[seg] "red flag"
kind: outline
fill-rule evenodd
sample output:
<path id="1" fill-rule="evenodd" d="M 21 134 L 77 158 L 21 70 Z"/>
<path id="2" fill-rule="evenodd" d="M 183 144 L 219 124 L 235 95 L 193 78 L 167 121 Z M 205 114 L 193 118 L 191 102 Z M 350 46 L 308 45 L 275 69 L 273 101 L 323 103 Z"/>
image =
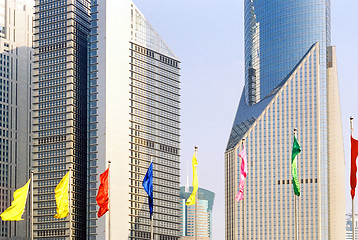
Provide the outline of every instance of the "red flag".
<path id="1" fill-rule="evenodd" d="M 358 155 L 358 140 L 354 139 L 351 135 L 351 173 L 350 177 L 351 191 L 351 195 L 353 200 L 355 195 L 355 190 L 357 182 L 356 171 L 357 173 L 357 168 L 356 159 Z"/>
<path id="2" fill-rule="evenodd" d="M 100 208 L 98 212 L 98 216 L 99 218 L 105 214 L 109 209 L 108 204 L 109 206 L 109 188 L 108 183 L 109 167 L 107 170 L 100 175 L 100 181 L 101 183 L 99 187 L 98 193 L 96 199 L 97 203 Z"/>

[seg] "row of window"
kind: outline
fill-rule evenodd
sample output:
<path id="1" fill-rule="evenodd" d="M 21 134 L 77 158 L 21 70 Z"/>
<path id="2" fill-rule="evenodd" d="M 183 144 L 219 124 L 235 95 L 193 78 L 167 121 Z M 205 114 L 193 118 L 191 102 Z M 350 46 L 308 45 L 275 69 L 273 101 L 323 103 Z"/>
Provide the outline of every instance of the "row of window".
<path id="1" fill-rule="evenodd" d="M 58 8 L 48 11 L 44 12 L 40 12 L 38 15 L 40 19 L 48 18 L 53 16 L 63 14 L 61 13 L 66 13 L 67 11 L 67 7 L 60 7 L 62 8 Z M 42 6 L 39 7 L 42 8 Z"/>
<path id="2" fill-rule="evenodd" d="M 49 95 L 41 96 L 39 98 L 39 102 L 49 101 L 54 100 L 65 98 L 66 98 L 67 95 L 66 92 L 62 92 L 58 93 Z M 40 116 L 46 115 L 47 114 L 43 114 L 41 113 L 45 113 L 46 110 L 40 110 Z M 53 113 L 55 113 L 54 111 Z"/>
<path id="3" fill-rule="evenodd" d="M 56 151 L 44 152 L 38 153 L 38 158 L 47 158 L 61 156 L 65 156 L 66 154 L 66 150 L 58 150 Z"/>
<path id="4" fill-rule="evenodd" d="M 55 114 L 62 113 L 66 112 L 67 107 L 59 107 L 55 108 L 51 108 L 42 110 L 39 110 L 39 116 L 42 116 Z M 56 95 L 60 97 L 57 98 L 64 98 L 62 97 L 67 95 L 64 93 L 59 93 L 61 94 L 46 95 L 49 96 L 53 96 L 55 97 Z M 46 129 L 46 125 L 39 125 L 39 129 L 42 130 L 42 129 Z M 51 123 L 53 124 L 61 124 L 59 123 Z M 63 121 L 60 123 L 62 124 L 65 122 Z M 46 96 L 42 97 L 45 98 L 46 98 Z M 48 124 L 47 126 L 49 126 Z M 56 125 L 52 125 L 54 126 Z"/>
<path id="5" fill-rule="evenodd" d="M 66 71 L 59 71 L 61 72 L 57 72 L 41 75 L 39 77 L 39 81 L 43 81 L 57 78 L 66 77 Z"/>

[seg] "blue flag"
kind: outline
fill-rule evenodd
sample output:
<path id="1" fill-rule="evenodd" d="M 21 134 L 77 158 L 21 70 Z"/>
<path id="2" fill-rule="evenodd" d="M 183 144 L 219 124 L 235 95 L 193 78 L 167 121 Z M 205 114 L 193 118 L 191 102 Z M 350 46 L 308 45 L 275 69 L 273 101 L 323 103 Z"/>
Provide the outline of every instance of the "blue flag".
<path id="1" fill-rule="evenodd" d="M 150 212 L 150 216 L 152 216 L 153 210 L 153 162 L 151 162 L 151 163 L 143 180 L 143 181 L 142 185 L 146 192 L 147 192 L 148 196 L 148 200 Z"/>

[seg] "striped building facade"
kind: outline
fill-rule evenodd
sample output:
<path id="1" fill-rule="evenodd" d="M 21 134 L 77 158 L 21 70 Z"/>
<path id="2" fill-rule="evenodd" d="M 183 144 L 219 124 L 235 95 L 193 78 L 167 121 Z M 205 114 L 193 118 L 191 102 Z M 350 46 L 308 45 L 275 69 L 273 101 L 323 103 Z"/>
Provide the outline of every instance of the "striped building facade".
<path id="1" fill-rule="evenodd" d="M 34 27 L 34 72 L 33 121 L 33 158 L 34 180 L 34 239 L 52 239 L 56 240 L 77 239 L 85 239 L 86 233 L 87 173 L 87 40 L 89 33 L 90 0 L 35 0 Z M 73 176 L 70 180 L 71 192 L 70 212 L 71 218 L 55 219 L 56 207 L 54 192 L 56 186 L 68 170 L 73 165 Z"/>
<path id="2" fill-rule="evenodd" d="M 239 163 L 237 155 L 242 147 L 241 141 L 225 153 L 226 187 L 226 218 L 227 224 L 226 239 L 295 239 L 294 232 L 294 197 L 291 172 L 291 153 L 293 141 L 293 129 L 298 128 L 297 138 L 303 151 L 298 156 L 298 174 L 301 190 L 301 196 L 297 198 L 298 210 L 298 225 L 299 239 L 327 239 L 322 236 L 322 224 L 323 210 L 328 214 L 329 224 L 329 239 L 343 239 L 345 230 L 342 218 L 345 212 L 344 195 L 344 179 L 336 179 L 335 175 L 344 174 L 343 141 L 335 136 L 341 136 L 339 99 L 334 48 L 330 47 L 328 51 L 329 60 L 328 75 L 328 82 L 331 86 L 328 97 L 329 101 L 329 126 L 332 130 L 327 137 L 330 146 L 329 155 L 331 171 L 328 172 L 329 188 L 329 209 L 322 208 L 321 200 L 322 188 L 320 183 L 324 173 L 321 168 L 320 159 L 320 117 L 319 106 L 320 102 L 319 59 L 319 43 L 311 48 L 292 72 L 270 95 L 254 106 L 258 109 L 262 107 L 262 111 L 242 137 L 247 150 L 248 162 L 248 172 L 244 200 L 238 204 L 235 199 L 235 195 L 238 190 Z"/>
<path id="3" fill-rule="evenodd" d="M 90 48 L 89 98 L 88 169 L 88 239 L 129 239 L 133 240 L 150 239 L 151 229 L 148 204 L 148 197 L 142 186 L 142 182 L 151 161 L 153 161 L 154 193 L 153 226 L 154 240 L 179 240 L 179 230 L 180 136 L 180 104 L 179 100 L 180 82 L 179 77 L 180 61 L 131 0 L 107 0 L 105 1 L 92 1 Z M 98 218 L 95 198 L 99 184 L 98 176 L 108 167 L 108 161 L 111 161 L 110 170 L 110 213 Z"/>

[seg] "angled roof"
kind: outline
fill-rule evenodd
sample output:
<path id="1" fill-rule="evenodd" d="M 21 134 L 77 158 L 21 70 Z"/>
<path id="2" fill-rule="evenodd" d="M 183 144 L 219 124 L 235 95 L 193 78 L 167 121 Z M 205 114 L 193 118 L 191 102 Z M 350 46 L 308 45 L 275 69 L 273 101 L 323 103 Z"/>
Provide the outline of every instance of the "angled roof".
<path id="1" fill-rule="evenodd" d="M 133 2 L 133 5 L 135 12 L 133 16 L 133 27 L 132 25 L 133 31 L 132 40 L 145 47 L 162 54 L 175 59 L 178 60 L 177 56 L 171 50 L 166 43 L 155 30 L 145 17 Z"/>
<path id="2" fill-rule="evenodd" d="M 292 70 L 280 83 L 274 90 L 259 102 L 253 105 L 248 105 L 245 100 L 245 94 L 243 90 L 240 101 L 231 132 L 227 146 L 226 151 L 231 149 L 235 147 L 261 114 L 286 82 L 308 54 L 317 43 L 314 43 L 309 49 L 297 64 Z"/>

